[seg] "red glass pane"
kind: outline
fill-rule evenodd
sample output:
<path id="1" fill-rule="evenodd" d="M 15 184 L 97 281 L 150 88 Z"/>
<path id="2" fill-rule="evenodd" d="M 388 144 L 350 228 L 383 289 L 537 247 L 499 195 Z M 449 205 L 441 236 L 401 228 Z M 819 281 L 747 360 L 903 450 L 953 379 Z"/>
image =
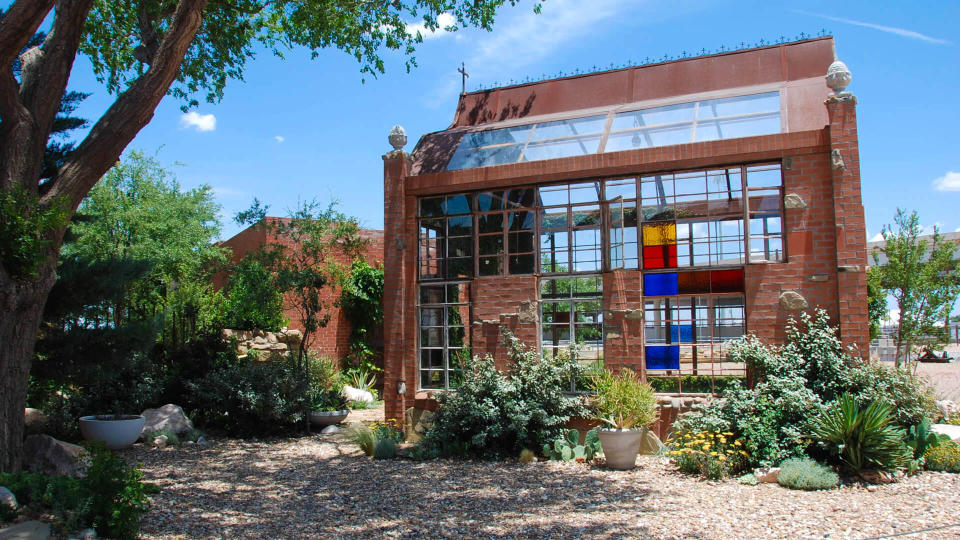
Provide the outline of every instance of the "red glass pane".
<path id="1" fill-rule="evenodd" d="M 677 266 L 677 247 L 674 243 L 673 245 L 665 245 L 643 246 L 643 255 L 644 259 L 643 264 L 645 269 L 652 269 L 673 268 Z"/>
<path id="2" fill-rule="evenodd" d="M 716 270 L 711 272 L 712 292 L 717 293 L 740 292 L 744 292 L 744 269 L 733 269 L 731 270 Z"/>
<path id="3" fill-rule="evenodd" d="M 678 278 L 678 284 L 679 294 L 701 294 L 710 292 L 710 272 L 680 272 Z"/>

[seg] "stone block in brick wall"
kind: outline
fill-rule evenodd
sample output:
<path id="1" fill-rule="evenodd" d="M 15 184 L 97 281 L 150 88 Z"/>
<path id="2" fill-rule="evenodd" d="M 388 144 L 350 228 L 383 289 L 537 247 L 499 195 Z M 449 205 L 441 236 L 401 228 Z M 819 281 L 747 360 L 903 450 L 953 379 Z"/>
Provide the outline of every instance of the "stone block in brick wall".
<path id="1" fill-rule="evenodd" d="M 433 424 L 434 412 L 429 410 L 414 407 L 410 407 L 405 411 L 404 418 L 404 424 L 406 436 L 406 441 L 410 443 L 416 443 L 421 441 L 426 433 Z"/>

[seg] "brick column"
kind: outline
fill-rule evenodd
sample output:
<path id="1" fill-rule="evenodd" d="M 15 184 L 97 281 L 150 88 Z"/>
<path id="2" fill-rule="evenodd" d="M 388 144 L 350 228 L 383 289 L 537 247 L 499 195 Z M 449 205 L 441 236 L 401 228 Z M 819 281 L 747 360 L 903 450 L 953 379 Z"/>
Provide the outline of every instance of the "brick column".
<path id="1" fill-rule="evenodd" d="M 402 421 L 408 403 L 412 403 L 416 387 L 416 372 L 411 373 L 407 366 L 408 341 L 413 339 L 415 328 L 407 328 L 408 302 L 416 291 L 408 291 L 405 285 L 407 274 L 413 270 L 409 267 L 407 254 L 412 250 L 416 250 L 416 238 L 406 238 L 406 224 L 407 220 L 405 199 L 404 180 L 410 173 L 412 161 L 410 155 L 399 148 L 383 156 L 384 166 L 384 286 L 383 300 L 384 308 L 384 385 L 385 417 Z M 401 394 L 400 385 L 405 384 L 406 392 Z"/>
<path id="2" fill-rule="evenodd" d="M 869 329 L 867 305 L 866 268 L 867 262 L 865 217 L 862 203 L 856 111 L 856 97 L 848 92 L 832 94 L 826 101 L 829 117 L 832 180 L 836 231 L 837 298 L 841 340 L 846 346 L 857 346 L 861 358 L 869 362 Z"/>

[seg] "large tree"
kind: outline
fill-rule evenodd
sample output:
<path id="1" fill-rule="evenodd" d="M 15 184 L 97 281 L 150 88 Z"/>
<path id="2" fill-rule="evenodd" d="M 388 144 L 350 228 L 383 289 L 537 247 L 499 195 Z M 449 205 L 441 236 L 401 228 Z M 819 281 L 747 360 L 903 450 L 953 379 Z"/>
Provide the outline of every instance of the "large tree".
<path id="1" fill-rule="evenodd" d="M 363 74 L 375 75 L 384 71 L 382 49 L 400 50 L 408 55 L 407 68 L 416 64 L 411 54 L 422 36 L 409 34 L 407 23 L 420 18 L 428 29 L 437 29 L 437 15 L 446 12 L 455 16 L 458 26 L 471 25 L 491 29 L 496 8 L 514 0 L 15 0 L 0 19 L 0 471 L 19 470 L 27 380 L 43 306 L 56 277 L 56 265 L 66 223 L 88 192 L 113 165 L 138 132 L 148 124 L 163 96 L 172 95 L 189 107 L 203 94 L 209 102 L 221 99 L 227 80 L 242 78 L 245 63 L 264 47 L 279 54 L 293 46 L 305 46 L 315 53 L 333 47 L 355 56 Z M 46 179 L 44 173 L 44 155 L 77 54 L 88 56 L 99 79 L 117 96 L 81 142 Z M 49 17 L 49 32 L 41 45 L 22 51 Z M 13 68 L 19 58 L 18 73 Z"/>

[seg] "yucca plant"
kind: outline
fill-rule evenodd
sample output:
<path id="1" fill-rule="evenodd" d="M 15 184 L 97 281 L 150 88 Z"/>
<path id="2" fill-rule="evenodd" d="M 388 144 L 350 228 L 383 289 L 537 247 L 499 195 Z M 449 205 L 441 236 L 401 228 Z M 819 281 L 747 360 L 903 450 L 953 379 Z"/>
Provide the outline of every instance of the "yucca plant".
<path id="1" fill-rule="evenodd" d="M 616 429 L 624 429 L 647 428 L 657 420 L 656 395 L 651 386 L 643 382 L 632 370 L 623 368 L 616 376 L 606 369 L 593 374 L 592 379 L 596 392 L 593 403 L 597 419 Z"/>
<path id="2" fill-rule="evenodd" d="M 862 409 L 849 393 L 844 393 L 836 402 L 812 422 L 812 438 L 822 443 L 837 457 L 845 469 L 852 473 L 857 474 L 866 469 L 892 470 L 906 466 L 912 454 L 904 442 L 904 432 L 892 423 L 892 406 L 876 400 Z"/>

